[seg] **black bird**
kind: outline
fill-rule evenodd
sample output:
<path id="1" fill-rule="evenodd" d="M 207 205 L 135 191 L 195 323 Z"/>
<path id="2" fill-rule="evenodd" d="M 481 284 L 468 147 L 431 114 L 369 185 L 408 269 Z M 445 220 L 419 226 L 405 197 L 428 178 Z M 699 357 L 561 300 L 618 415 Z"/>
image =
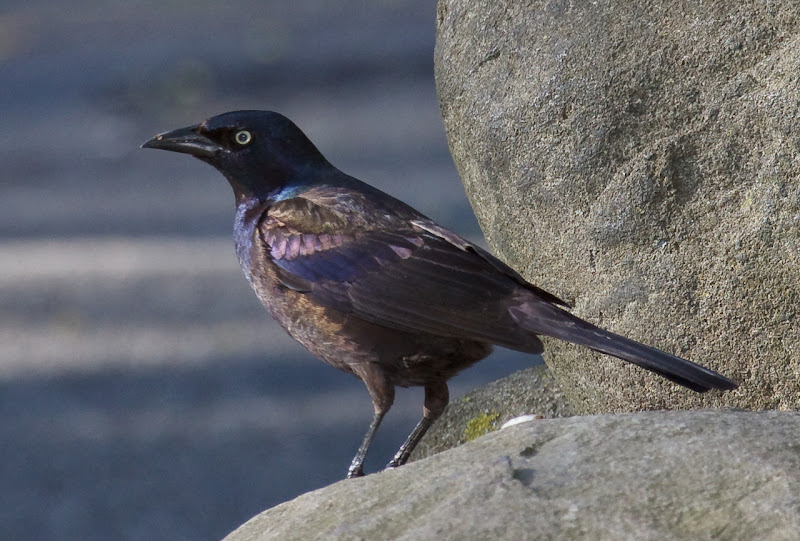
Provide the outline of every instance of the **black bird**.
<path id="1" fill-rule="evenodd" d="M 530 283 L 493 255 L 453 233 L 402 202 L 334 168 L 296 125 L 277 112 L 239 111 L 218 115 L 199 124 L 158 135 L 141 146 L 189 154 L 215 167 L 227 178 L 235 194 L 234 240 L 239 263 L 259 299 L 284 329 L 314 355 L 365 382 L 375 414 L 348 472 L 348 477 L 363 476 L 363 461 L 378 426 L 394 401 L 395 387 L 424 386 L 424 415 L 388 465 L 389 469 L 403 464 L 432 423 L 441 415 L 449 400 L 448 379 L 487 356 L 495 344 L 525 353 L 541 353 L 544 347 L 537 335 L 551 336 L 626 360 L 698 392 L 736 389 L 737 383 L 702 366 L 607 331 L 570 314 L 564 301 Z"/>

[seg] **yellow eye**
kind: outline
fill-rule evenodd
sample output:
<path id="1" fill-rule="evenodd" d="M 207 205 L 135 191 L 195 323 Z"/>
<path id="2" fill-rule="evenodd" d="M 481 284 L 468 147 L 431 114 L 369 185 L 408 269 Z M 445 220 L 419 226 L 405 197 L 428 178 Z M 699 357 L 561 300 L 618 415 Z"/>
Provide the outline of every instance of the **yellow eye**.
<path id="1" fill-rule="evenodd" d="M 252 136 L 250 132 L 245 130 L 243 130 L 236 133 L 234 137 L 236 143 L 243 146 L 249 144 L 252 140 Z"/>

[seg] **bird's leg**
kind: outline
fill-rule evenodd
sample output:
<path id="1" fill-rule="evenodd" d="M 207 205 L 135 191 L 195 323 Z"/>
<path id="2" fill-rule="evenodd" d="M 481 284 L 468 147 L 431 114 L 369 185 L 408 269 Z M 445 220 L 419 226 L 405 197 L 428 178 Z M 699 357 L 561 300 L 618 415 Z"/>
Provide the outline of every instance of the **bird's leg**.
<path id="1" fill-rule="evenodd" d="M 405 464 L 413 450 L 435 420 L 426 416 L 423 416 L 406 440 L 394 456 L 392 460 L 387 464 L 386 469 L 392 469 Z"/>
<path id="2" fill-rule="evenodd" d="M 386 467 L 388 469 L 399 467 L 406 463 L 410 455 L 419 442 L 436 419 L 440 417 L 449 401 L 449 390 L 445 382 L 433 384 L 425 385 L 425 399 L 423 416 L 406 440 Z"/>
<path id="3" fill-rule="evenodd" d="M 393 404 L 395 389 L 393 384 L 388 381 L 379 365 L 372 363 L 365 363 L 358 366 L 356 372 L 358 376 L 365 384 L 372 400 L 374 411 L 373 418 L 355 457 L 354 457 L 348 470 L 347 478 L 360 477 L 364 475 L 364 461 L 375 434 L 383 418 Z"/>
<path id="4" fill-rule="evenodd" d="M 376 410 L 373 417 L 372 421 L 356 454 L 352 461 L 348 471 L 347 478 L 360 477 L 364 475 L 363 468 L 366 454 L 371 444 L 375 434 L 386 412 Z"/>

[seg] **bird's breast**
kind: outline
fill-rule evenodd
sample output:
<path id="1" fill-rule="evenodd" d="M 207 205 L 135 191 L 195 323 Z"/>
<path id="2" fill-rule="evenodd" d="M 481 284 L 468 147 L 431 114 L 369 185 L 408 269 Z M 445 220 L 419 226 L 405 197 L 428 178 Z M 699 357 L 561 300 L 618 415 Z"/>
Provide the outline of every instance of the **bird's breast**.
<path id="1" fill-rule="evenodd" d="M 238 205 L 234 221 L 233 235 L 236 254 L 241 267 L 249 283 L 254 287 L 252 263 L 259 260 L 253 256 L 253 251 L 257 249 L 256 243 L 257 239 L 256 233 L 259 223 L 269 207 L 268 203 L 257 200 L 246 200 Z"/>

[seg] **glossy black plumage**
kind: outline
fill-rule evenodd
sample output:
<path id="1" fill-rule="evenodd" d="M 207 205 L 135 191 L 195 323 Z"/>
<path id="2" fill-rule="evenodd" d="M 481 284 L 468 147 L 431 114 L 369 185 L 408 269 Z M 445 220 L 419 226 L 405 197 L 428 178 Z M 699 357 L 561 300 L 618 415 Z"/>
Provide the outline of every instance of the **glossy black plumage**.
<path id="1" fill-rule="evenodd" d="M 219 169 L 234 189 L 237 209 L 234 230 L 237 255 L 245 274 L 260 300 L 286 331 L 321 359 L 364 380 L 376 413 L 347 476 L 363 475 L 363 460 L 373 436 L 393 400 L 395 386 L 425 386 L 425 405 L 423 418 L 389 464 L 390 468 L 404 463 L 431 423 L 439 416 L 448 402 L 447 379 L 486 356 L 494 344 L 529 353 L 541 353 L 543 346 L 537 335 L 553 336 L 627 360 L 696 391 L 736 389 L 735 382 L 694 363 L 606 331 L 569 314 L 565 302 L 525 281 L 518 273 L 482 249 L 442 227 L 404 203 L 335 169 L 291 121 L 274 112 L 242 111 L 218 115 L 201 124 L 159 135 L 142 146 L 191 154 Z"/>

